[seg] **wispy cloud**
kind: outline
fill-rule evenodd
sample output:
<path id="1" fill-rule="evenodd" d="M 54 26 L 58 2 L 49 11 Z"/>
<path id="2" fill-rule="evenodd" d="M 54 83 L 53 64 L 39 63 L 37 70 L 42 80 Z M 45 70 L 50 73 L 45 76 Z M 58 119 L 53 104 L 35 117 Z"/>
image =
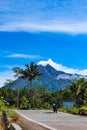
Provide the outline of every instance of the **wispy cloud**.
<path id="1" fill-rule="evenodd" d="M 87 75 L 87 69 L 82 70 L 66 67 L 68 66 L 64 66 L 61 64 L 57 64 L 59 63 L 54 62 L 50 59 L 47 60 L 49 61 L 41 61 L 37 63 L 45 66 L 48 64 L 52 66 L 54 68 L 59 71 L 63 71 L 67 73 L 78 74 Z"/>
<path id="2" fill-rule="evenodd" d="M 43 58 L 39 55 L 33 55 L 21 54 L 11 54 L 13 55 L 8 55 L 4 57 L 11 58 L 18 58 L 31 59 L 39 59 Z"/>
<path id="3" fill-rule="evenodd" d="M 25 68 L 23 67 L 25 66 L 18 64 L 11 65 L 8 64 L 4 65 L 0 65 L 1 71 L 2 69 L 10 71 L 11 70 L 15 67 Z"/>
<path id="4" fill-rule="evenodd" d="M 8 1 L 6 2 L 0 1 L 0 6 L 1 4 L 0 11 L 0 31 L 18 31 L 37 32 L 63 32 L 67 33 L 76 34 L 87 33 L 87 2 L 83 2 L 83 0 L 81 0 L 79 3 L 77 0 L 73 1 L 66 1 L 62 0 L 62 1 L 51 0 L 49 1 L 43 0 L 43 2 L 38 0 L 31 1 L 27 0 L 20 2 L 14 0 L 10 2 Z"/>
<path id="5" fill-rule="evenodd" d="M 69 22 L 65 23 L 61 22 L 61 23 L 58 21 L 54 22 L 50 21 L 46 24 L 47 23 L 36 23 L 22 22 L 10 23 L 2 25 L 0 25 L 0 31 L 10 31 L 8 32 L 14 31 L 18 31 L 33 32 L 61 32 L 75 34 L 83 34 L 87 33 L 87 21 L 83 22 L 73 22 L 75 23 Z"/>

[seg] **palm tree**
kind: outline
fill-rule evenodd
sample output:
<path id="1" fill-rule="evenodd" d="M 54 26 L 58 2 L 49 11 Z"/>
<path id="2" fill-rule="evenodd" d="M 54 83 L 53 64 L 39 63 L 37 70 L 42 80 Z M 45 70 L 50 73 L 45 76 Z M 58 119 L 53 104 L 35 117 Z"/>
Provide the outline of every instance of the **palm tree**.
<path id="1" fill-rule="evenodd" d="M 85 84 L 87 84 L 86 80 L 83 78 L 80 79 L 72 81 L 74 82 L 70 85 L 70 89 L 73 94 L 74 99 L 75 103 L 75 104 L 77 107 L 79 103 L 78 102 L 79 100 L 80 104 L 80 106 L 83 99 L 82 98 L 83 91 Z"/>
<path id="2" fill-rule="evenodd" d="M 34 95 L 33 91 L 34 92 L 33 90 L 33 86 L 32 81 L 35 80 L 42 80 L 39 78 L 38 77 L 42 75 L 42 71 L 41 73 L 38 69 L 38 65 L 34 64 L 34 62 L 31 62 L 30 65 L 26 64 L 25 67 L 27 68 L 23 69 L 19 68 L 20 67 L 13 68 L 13 70 L 15 74 L 15 76 L 19 77 L 20 78 L 27 78 L 30 84 L 30 91 L 32 95 L 30 95 L 31 99 L 30 104 L 31 102 L 31 107 L 33 107 L 34 103 L 33 105 Z"/>
<path id="3" fill-rule="evenodd" d="M 42 72 L 39 71 L 37 67 L 39 67 L 35 64 L 33 63 L 35 62 L 31 62 L 30 65 L 30 66 L 27 64 L 25 65 L 26 69 L 24 70 L 22 74 L 23 74 L 22 77 L 23 78 L 27 78 L 30 84 L 30 95 L 31 99 L 30 104 L 31 102 L 31 108 L 35 107 L 34 106 L 34 91 L 33 84 L 33 80 L 42 80 L 38 77 L 42 75 Z"/>
<path id="4" fill-rule="evenodd" d="M 30 81 L 30 85 L 31 89 L 33 86 L 32 85 L 32 81 L 35 80 L 40 80 L 40 78 L 37 78 L 42 75 L 42 72 L 39 71 L 37 67 L 39 66 L 33 63 L 35 62 L 31 62 L 30 65 L 30 67 L 27 63 L 25 66 L 27 68 L 20 73 L 22 74 L 21 77 L 24 78 L 28 78 L 28 80 Z"/>

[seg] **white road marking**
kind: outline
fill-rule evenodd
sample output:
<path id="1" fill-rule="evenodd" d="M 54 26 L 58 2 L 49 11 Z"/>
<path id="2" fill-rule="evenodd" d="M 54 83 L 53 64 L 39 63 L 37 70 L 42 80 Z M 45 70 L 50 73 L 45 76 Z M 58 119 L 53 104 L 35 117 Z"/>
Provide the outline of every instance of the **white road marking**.
<path id="1" fill-rule="evenodd" d="M 20 113 L 21 112 L 16 111 L 17 113 L 26 119 L 35 123 L 40 125 L 41 126 L 45 127 L 43 128 L 48 128 L 50 130 L 59 130 L 48 126 L 44 124 L 31 119 L 27 117 Z"/>

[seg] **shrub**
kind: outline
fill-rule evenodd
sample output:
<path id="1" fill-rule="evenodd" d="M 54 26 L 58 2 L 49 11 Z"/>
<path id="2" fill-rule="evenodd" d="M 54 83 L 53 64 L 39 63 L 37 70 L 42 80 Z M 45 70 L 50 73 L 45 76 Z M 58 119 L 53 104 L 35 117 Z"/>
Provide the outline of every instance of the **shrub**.
<path id="1" fill-rule="evenodd" d="M 78 114 L 78 109 L 76 108 L 72 108 L 70 109 L 69 109 L 66 111 L 72 114 Z"/>
<path id="2" fill-rule="evenodd" d="M 78 109 L 78 114 L 81 115 L 87 115 L 87 107 L 84 106 Z"/>
<path id="3" fill-rule="evenodd" d="M 65 112 L 67 112 L 67 108 L 60 107 L 62 108 L 58 108 L 58 111 Z"/>
<path id="4" fill-rule="evenodd" d="M 5 104 L 5 100 L 4 102 L 3 97 L 0 97 L 0 111 L 1 111 L 6 107 Z"/>

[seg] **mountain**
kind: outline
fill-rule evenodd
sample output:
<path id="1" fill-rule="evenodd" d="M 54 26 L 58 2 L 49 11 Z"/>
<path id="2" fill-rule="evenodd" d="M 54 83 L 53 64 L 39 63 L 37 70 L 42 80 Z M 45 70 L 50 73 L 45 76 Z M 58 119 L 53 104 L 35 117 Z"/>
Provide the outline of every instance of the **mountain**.
<path id="1" fill-rule="evenodd" d="M 44 75 L 41 77 L 44 79 L 43 84 L 49 88 L 50 88 L 51 91 L 62 90 L 67 89 L 68 85 L 71 84 L 74 79 L 85 78 L 87 78 L 87 76 L 80 75 L 76 74 L 72 74 L 66 73 L 62 71 L 59 71 L 55 69 L 51 66 L 48 64 L 45 66 L 39 65 L 39 67 L 38 67 L 41 72 L 43 72 Z"/>
<path id="2" fill-rule="evenodd" d="M 34 86 L 45 86 L 51 90 L 49 91 L 54 91 L 67 89 L 69 83 L 70 85 L 71 83 L 74 79 L 85 78 L 87 78 L 87 76 L 80 75 L 76 74 L 72 74 L 66 73 L 62 71 L 59 71 L 55 69 L 51 66 L 48 64 L 46 66 L 38 65 L 38 70 L 42 72 L 44 74 L 41 76 L 42 80 L 37 81 L 36 79 L 33 83 Z M 18 87 L 23 88 L 24 86 L 28 86 L 29 85 L 28 83 L 28 79 L 18 79 L 14 81 L 11 83 L 7 85 L 11 86 L 13 89 L 17 89 Z M 6 85 L 5 87 L 7 87 Z"/>

